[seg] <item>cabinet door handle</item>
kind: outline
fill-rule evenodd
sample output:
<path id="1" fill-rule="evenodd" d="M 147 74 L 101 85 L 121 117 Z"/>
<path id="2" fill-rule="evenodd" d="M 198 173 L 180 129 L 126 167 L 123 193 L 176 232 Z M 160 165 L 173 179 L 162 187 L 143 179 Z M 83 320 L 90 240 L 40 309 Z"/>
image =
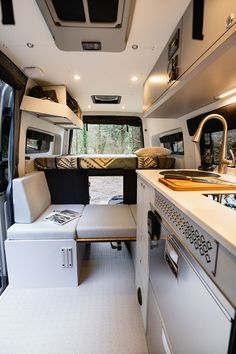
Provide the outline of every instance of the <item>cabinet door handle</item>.
<path id="1" fill-rule="evenodd" d="M 62 263 L 62 267 L 65 268 L 72 268 L 73 266 L 73 259 L 72 248 L 63 247 L 62 249 L 61 247 Z"/>
<path id="2" fill-rule="evenodd" d="M 234 14 L 233 13 L 229 15 L 226 20 L 226 24 L 225 27 L 227 31 L 232 25 L 234 21 Z"/>

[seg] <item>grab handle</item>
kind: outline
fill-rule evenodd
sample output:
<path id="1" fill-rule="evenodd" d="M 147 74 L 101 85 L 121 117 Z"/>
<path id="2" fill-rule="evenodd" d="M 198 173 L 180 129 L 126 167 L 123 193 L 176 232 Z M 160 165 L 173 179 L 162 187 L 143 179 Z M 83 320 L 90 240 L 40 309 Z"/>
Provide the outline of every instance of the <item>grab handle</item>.
<path id="1" fill-rule="evenodd" d="M 179 255 L 178 251 L 175 247 L 170 241 L 168 238 L 166 241 L 165 254 L 165 258 L 173 274 L 177 277 L 178 275 L 178 269 Z"/>

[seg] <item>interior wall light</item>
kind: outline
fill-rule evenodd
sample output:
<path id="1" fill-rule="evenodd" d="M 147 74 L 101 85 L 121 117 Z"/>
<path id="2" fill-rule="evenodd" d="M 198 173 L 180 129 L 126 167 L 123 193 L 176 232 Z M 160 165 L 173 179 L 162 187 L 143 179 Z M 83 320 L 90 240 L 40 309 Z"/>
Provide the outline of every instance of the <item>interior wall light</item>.
<path id="1" fill-rule="evenodd" d="M 225 98 L 232 95 L 236 94 L 236 88 L 234 88 L 230 90 L 223 93 L 218 96 L 217 96 L 213 99 L 217 100 Z"/>
<path id="2" fill-rule="evenodd" d="M 147 80 L 151 83 L 155 84 L 159 84 L 163 83 L 168 82 L 168 75 L 152 75 L 154 76 L 149 76 L 151 77 Z"/>

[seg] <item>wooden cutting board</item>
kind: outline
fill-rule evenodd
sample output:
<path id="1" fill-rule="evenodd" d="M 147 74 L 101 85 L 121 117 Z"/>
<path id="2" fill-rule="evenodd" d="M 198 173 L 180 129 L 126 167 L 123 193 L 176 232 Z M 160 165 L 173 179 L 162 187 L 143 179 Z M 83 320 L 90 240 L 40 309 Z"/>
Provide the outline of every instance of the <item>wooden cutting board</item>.
<path id="1" fill-rule="evenodd" d="M 171 189 L 177 191 L 195 191 L 216 190 L 236 190 L 236 186 L 223 185 L 219 184 L 213 184 L 197 182 L 187 181 L 189 180 L 169 179 L 159 178 L 159 181 Z M 224 180 L 219 179 L 215 179 L 215 180 L 224 181 Z M 211 178 L 212 181 L 214 181 L 214 178 Z"/>

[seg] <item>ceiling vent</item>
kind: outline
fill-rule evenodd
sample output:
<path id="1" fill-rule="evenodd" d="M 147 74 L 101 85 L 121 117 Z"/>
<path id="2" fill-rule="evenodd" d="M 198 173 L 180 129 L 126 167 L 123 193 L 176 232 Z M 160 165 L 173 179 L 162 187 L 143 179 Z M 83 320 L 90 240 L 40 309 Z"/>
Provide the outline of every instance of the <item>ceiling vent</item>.
<path id="1" fill-rule="evenodd" d="M 94 104 L 119 104 L 121 100 L 121 96 L 115 95 L 92 95 L 91 97 Z"/>
<path id="2" fill-rule="evenodd" d="M 129 34 L 136 0 L 59 0 L 36 0 L 37 3 L 50 30 L 58 48 L 65 51 L 100 50 L 106 52 L 119 52 L 125 49 Z"/>

